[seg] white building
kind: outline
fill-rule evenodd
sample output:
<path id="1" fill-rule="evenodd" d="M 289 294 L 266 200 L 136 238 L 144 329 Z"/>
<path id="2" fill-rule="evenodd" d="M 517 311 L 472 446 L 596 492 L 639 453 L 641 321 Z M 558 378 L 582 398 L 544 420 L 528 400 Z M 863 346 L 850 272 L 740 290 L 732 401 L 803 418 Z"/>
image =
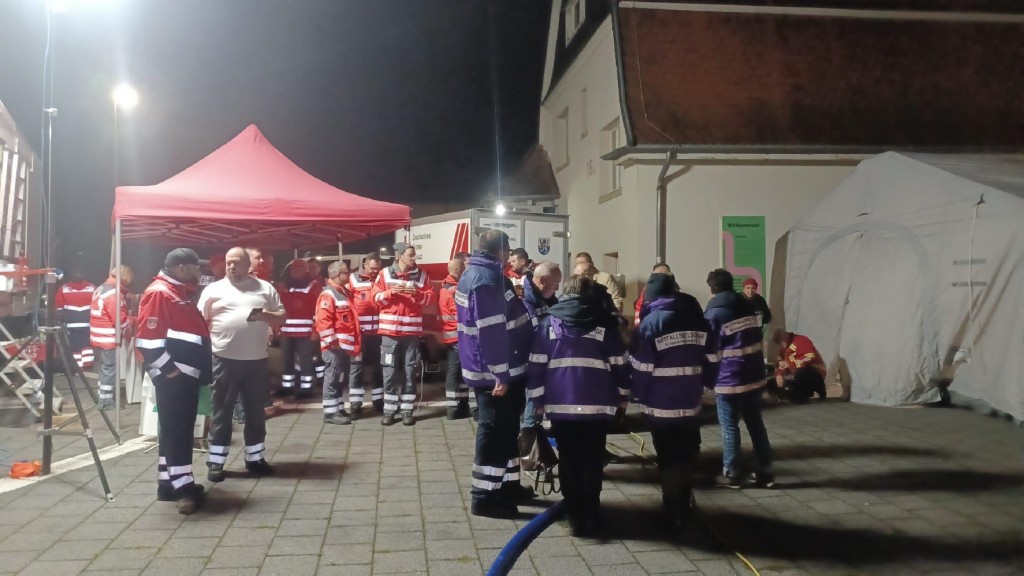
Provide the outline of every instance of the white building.
<path id="1" fill-rule="evenodd" d="M 803 10 L 739 5 L 733 0 L 717 4 L 591 0 L 555 0 L 551 15 L 538 139 L 549 156 L 561 196 L 559 211 L 570 215 L 570 251 L 589 251 L 600 269 L 625 276 L 628 306 L 637 297 L 654 263 L 662 257 L 673 269 L 682 288 L 705 302 L 710 296 L 705 282 L 708 271 L 722 266 L 722 216 L 764 216 L 766 279 L 771 279 L 776 243 L 809 209 L 849 175 L 860 160 L 887 148 L 969 148 L 1024 145 L 1024 137 L 999 121 L 1008 111 L 1017 123 L 1024 119 L 1019 106 L 1013 111 L 1013 92 L 981 85 L 971 76 L 979 69 L 1018 68 L 1020 23 L 1011 17 L 946 12 L 941 22 L 931 14 L 906 10 Z M 659 182 L 665 183 L 663 241 L 659 234 Z M 924 95 L 916 91 L 936 82 L 958 88 Z M 974 114 L 956 113 L 972 106 Z M 967 3 L 950 0 L 946 7 Z"/>

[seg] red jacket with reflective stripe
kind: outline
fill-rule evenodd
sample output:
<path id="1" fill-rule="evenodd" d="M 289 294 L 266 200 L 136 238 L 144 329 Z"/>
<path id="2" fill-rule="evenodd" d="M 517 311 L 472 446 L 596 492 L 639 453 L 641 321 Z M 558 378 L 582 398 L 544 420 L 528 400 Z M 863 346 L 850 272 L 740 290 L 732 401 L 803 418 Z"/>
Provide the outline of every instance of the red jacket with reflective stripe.
<path id="1" fill-rule="evenodd" d="M 126 330 L 133 321 L 129 314 L 126 302 L 127 287 L 122 284 L 119 305 L 115 301 L 115 279 L 111 277 L 94 291 L 91 302 L 90 313 L 90 344 L 96 348 L 110 350 L 115 349 L 116 327 L 115 318 L 120 319 L 119 326 L 122 331 Z"/>
<path id="2" fill-rule="evenodd" d="M 298 287 L 289 287 L 287 282 L 280 282 L 275 286 L 278 292 L 286 313 L 286 320 L 279 333 L 284 337 L 310 339 L 312 332 L 314 315 L 316 310 L 318 298 L 323 288 L 319 280 L 315 279 L 302 286 Z"/>
<path id="3" fill-rule="evenodd" d="M 177 370 L 181 374 L 168 381 L 186 377 L 198 379 L 202 385 L 212 381 L 212 354 L 210 337 L 207 325 L 200 311 L 192 300 L 195 287 L 177 281 L 161 272 L 146 289 L 141 298 L 137 323 L 136 351 L 152 377 L 166 377 Z"/>
<path id="4" fill-rule="evenodd" d="M 379 309 L 373 297 L 374 278 L 362 275 L 359 271 L 350 275 L 349 280 L 349 288 L 352 295 L 351 305 L 354 309 L 358 317 L 360 326 L 363 332 L 377 333 L 379 318 Z"/>
<path id="5" fill-rule="evenodd" d="M 316 303 L 315 320 L 314 327 L 320 338 L 321 350 L 342 349 L 351 356 L 358 356 L 361 351 L 361 332 L 354 307 L 351 305 L 352 293 L 347 286 L 340 287 L 328 280 L 328 284 L 321 292 Z"/>
<path id="6" fill-rule="evenodd" d="M 458 342 L 458 334 L 457 307 L 455 299 L 455 295 L 457 288 L 458 280 L 449 274 L 442 283 L 438 298 L 438 302 L 440 317 L 442 325 L 442 342 L 446 344 L 454 344 Z"/>
<path id="7" fill-rule="evenodd" d="M 373 297 L 380 310 L 378 334 L 396 337 L 403 336 L 419 336 L 423 331 L 423 308 L 433 303 L 434 295 L 430 280 L 426 272 L 416 267 L 400 273 L 397 262 L 390 267 L 382 269 L 374 284 Z M 398 291 L 401 287 L 410 291 Z"/>
<path id="8" fill-rule="evenodd" d="M 811 365 L 824 376 L 827 370 L 823 359 L 810 339 L 802 335 L 792 334 L 791 344 L 787 348 L 780 350 L 775 376 L 783 376 L 793 373 L 804 366 Z"/>
<path id="9" fill-rule="evenodd" d="M 60 317 L 69 329 L 87 329 L 90 325 L 90 314 L 91 304 L 96 288 L 91 282 L 86 281 L 72 282 L 66 283 L 56 291 L 55 305 Z"/>
<path id="10" fill-rule="evenodd" d="M 644 302 L 643 293 L 641 293 L 639 297 L 635 303 L 635 313 L 633 322 L 634 326 L 639 326 L 641 319 L 640 315 Z"/>

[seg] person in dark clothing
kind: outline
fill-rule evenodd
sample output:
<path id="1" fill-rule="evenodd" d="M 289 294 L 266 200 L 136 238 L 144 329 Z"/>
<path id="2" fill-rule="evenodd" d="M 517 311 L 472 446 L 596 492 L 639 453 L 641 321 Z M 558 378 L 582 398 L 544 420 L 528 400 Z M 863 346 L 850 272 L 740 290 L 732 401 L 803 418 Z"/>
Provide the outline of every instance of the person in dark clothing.
<path id="1" fill-rule="evenodd" d="M 629 368 L 625 358 L 625 349 L 616 320 L 593 287 L 593 281 L 585 276 L 575 275 L 567 279 L 560 302 L 549 308 L 548 315 L 541 318 L 530 354 L 528 393 L 538 412 L 545 411 L 552 424 L 552 431 L 558 443 L 561 490 L 566 502 L 566 512 L 572 533 L 577 536 L 592 536 L 601 533 L 600 494 L 602 486 L 604 450 L 609 424 L 618 410 L 625 408 L 629 394 Z"/>
<path id="2" fill-rule="evenodd" d="M 771 323 L 772 319 L 772 313 L 765 299 L 758 292 L 758 282 L 753 278 L 748 278 L 743 282 L 743 286 L 742 294 L 747 300 L 754 307 L 755 313 L 761 321 L 762 332 L 766 331 L 767 325 Z"/>
<path id="3" fill-rule="evenodd" d="M 632 358 L 634 395 L 651 427 L 662 487 L 664 512 L 670 525 L 678 529 L 684 525 L 690 510 L 693 467 L 701 445 L 699 415 L 704 387 L 713 388 L 718 349 L 717 339 L 698 304 L 689 295 L 679 292 L 671 275 L 654 273 L 649 279 L 644 294 L 648 310 L 635 335 Z"/>

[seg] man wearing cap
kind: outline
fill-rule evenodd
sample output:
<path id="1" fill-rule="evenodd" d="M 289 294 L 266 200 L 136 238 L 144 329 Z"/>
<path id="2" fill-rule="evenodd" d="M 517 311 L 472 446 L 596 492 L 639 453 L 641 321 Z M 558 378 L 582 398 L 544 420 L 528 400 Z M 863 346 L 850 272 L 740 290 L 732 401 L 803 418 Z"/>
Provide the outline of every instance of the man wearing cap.
<path id="1" fill-rule="evenodd" d="M 357 315 L 361 332 L 362 352 L 351 360 L 349 403 L 353 417 L 358 417 L 365 395 L 365 380 L 370 380 L 372 384 L 372 402 L 375 409 L 383 414 L 384 408 L 384 391 L 381 365 L 381 337 L 378 333 L 379 317 L 379 309 L 373 297 L 373 286 L 380 272 L 382 263 L 378 253 L 369 253 L 363 259 L 361 269 L 349 276 L 349 286 L 353 297 L 351 303 Z"/>
<path id="2" fill-rule="evenodd" d="M 416 395 L 415 385 L 418 374 L 420 359 L 420 336 L 423 330 L 423 309 L 433 303 L 434 295 L 428 274 L 416 266 L 416 250 L 414 246 L 401 242 L 394 245 L 396 259 L 393 265 L 383 270 L 374 283 L 373 296 L 380 310 L 378 332 L 382 337 L 381 350 L 383 374 L 385 385 L 383 426 L 394 424 L 396 412 L 401 411 L 403 425 L 410 426 L 415 424 L 413 412 Z M 404 386 L 399 380 L 397 367 L 404 364 Z"/>
<path id="3" fill-rule="evenodd" d="M 316 341 L 312 339 L 314 317 L 316 306 L 322 287 L 318 277 L 313 277 L 309 274 L 307 262 L 301 259 L 295 259 L 286 266 L 285 277 L 275 286 L 286 312 L 286 320 L 280 330 L 281 334 L 280 344 L 282 365 L 281 370 L 282 393 L 295 393 L 297 398 L 310 397 L 315 380 Z"/>
<path id="4" fill-rule="evenodd" d="M 758 283 L 756 279 L 749 277 L 744 280 L 742 287 L 742 295 L 754 308 L 755 312 L 761 323 L 762 332 L 766 332 L 767 326 L 772 321 L 772 313 L 765 299 L 757 292 L 758 288 Z"/>
<path id="5" fill-rule="evenodd" d="M 133 271 L 126 265 L 121 265 L 121 273 L 120 302 L 116 302 L 115 296 L 117 287 L 117 269 L 112 270 L 107 280 L 94 291 L 90 308 L 90 342 L 100 360 L 99 383 L 99 392 L 100 406 L 106 409 L 113 408 L 116 382 L 115 377 L 117 332 L 119 329 L 124 337 L 129 337 L 134 320 L 130 316 L 127 302 L 128 288 L 133 278 Z"/>
<path id="6" fill-rule="evenodd" d="M 162 501 L 176 501 L 179 514 L 190 514 L 202 506 L 204 498 L 203 486 L 195 483 L 192 468 L 193 431 L 197 415 L 200 387 L 211 382 L 211 341 L 205 320 L 193 304 L 201 262 L 193 249 L 179 248 L 168 253 L 161 271 L 143 293 L 139 307 L 136 348 L 154 384 L 159 426 L 158 437 L 159 449 L 157 498 Z"/>
<path id="7" fill-rule="evenodd" d="M 232 409 L 240 396 L 246 413 L 244 428 L 245 452 L 245 467 L 251 474 L 259 476 L 273 473 L 264 456 L 264 442 L 266 434 L 264 407 L 268 395 L 267 336 L 270 327 L 280 327 L 285 322 L 285 312 L 278 294 L 271 284 L 249 274 L 251 264 L 245 248 L 237 247 L 229 250 L 225 256 L 226 277 L 210 285 L 201 295 L 198 306 L 209 328 L 212 341 L 213 363 L 213 420 L 209 434 L 208 480 L 221 483 L 225 477 L 224 469 L 230 445 L 232 429 Z"/>
<path id="8" fill-rule="evenodd" d="M 510 250 L 508 236 L 499 230 L 487 230 L 480 237 L 480 250 L 470 257 L 466 270 L 460 278 L 455 296 L 458 325 L 458 347 L 464 379 L 474 390 L 477 400 L 479 421 L 472 475 L 472 515 L 499 518 L 513 518 L 518 514 L 517 500 L 533 493 L 520 484 L 520 462 L 517 443 L 520 419 L 525 403 L 525 386 L 527 362 L 533 335 L 533 321 L 522 300 L 515 295 L 511 281 L 502 272 Z"/>

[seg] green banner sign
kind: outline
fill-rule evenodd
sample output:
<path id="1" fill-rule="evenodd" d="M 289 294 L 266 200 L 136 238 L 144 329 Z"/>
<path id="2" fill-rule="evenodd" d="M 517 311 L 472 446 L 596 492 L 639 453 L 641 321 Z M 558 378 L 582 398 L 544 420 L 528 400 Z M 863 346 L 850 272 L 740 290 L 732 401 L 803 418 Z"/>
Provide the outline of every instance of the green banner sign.
<path id="1" fill-rule="evenodd" d="M 722 236 L 721 253 L 722 267 L 733 274 L 736 291 L 741 291 L 743 281 L 748 278 L 754 278 L 758 283 L 758 292 L 767 297 L 765 216 L 722 216 L 721 221 L 721 232 Z"/>

